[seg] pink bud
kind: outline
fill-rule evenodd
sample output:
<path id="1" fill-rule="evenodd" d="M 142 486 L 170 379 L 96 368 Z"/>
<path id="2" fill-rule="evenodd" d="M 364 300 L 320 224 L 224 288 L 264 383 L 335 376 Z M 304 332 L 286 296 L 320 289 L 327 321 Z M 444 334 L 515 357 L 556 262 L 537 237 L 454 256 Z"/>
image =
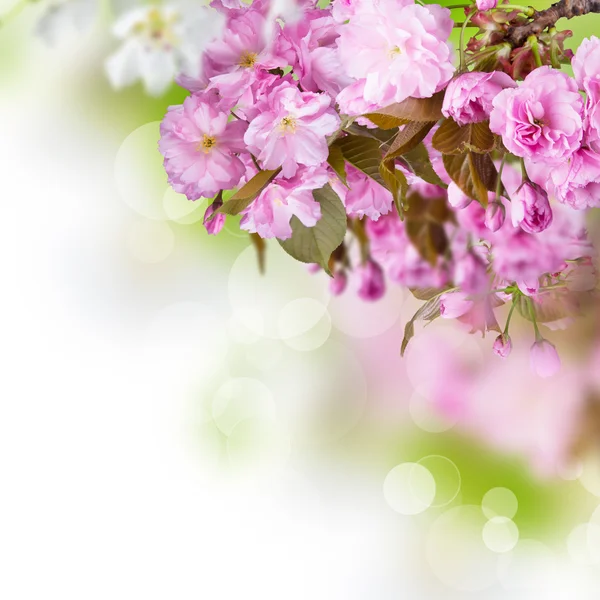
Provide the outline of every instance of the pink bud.
<path id="1" fill-rule="evenodd" d="M 460 317 L 469 311 L 473 306 L 473 301 L 468 299 L 466 293 L 462 292 L 450 292 L 441 296 L 440 305 L 440 313 L 441 317 L 451 319 Z"/>
<path id="2" fill-rule="evenodd" d="M 555 375 L 560 369 L 560 359 L 555 347 L 552 343 L 545 339 L 541 339 L 533 344 L 530 351 L 531 369 L 539 376 L 545 378 Z"/>
<path id="3" fill-rule="evenodd" d="M 225 223 L 226 215 L 221 213 L 217 214 L 211 219 L 210 218 L 222 205 L 222 203 L 215 202 L 208 206 L 204 214 L 203 223 L 209 235 L 217 235 L 222 230 Z"/>
<path id="4" fill-rule="evenodd" d="M 321 267 L 319 264 L 315 263 L 310 263 L 306 266 L 308 273 L 313 274 L 317 273 L 321 271 Z"/>
<path id="5" fill-rule="evenodd" d="M 456 209 L 461 209 L 466 207 L 473 201 L 453 182 L 451 182 L 448 187 L 447 192 L 448 197 L 448 201 L 451 206 Z"/>
<path id="6" fill-rule="evenodd" d="M 345 291 L 347 284 L 347 277 L 346 273 L 342 270 L 338 270 L 330 280 L 329 289 L 331 294 L 335 296 L 339 296 Z"/>
<path id="7" fill-rule="evenodd" d="M 500 334 L 495 340 L 493 346 L 493 350 L 496 355 L 502 358 L 507 358 L 512 350 L 512 342 L 510 336 L 507 334 Z"/>
<path id="8" fill-rule="evenodd" d="M 497 0 L 476 0 L 476 3 L 478 10 L 483 11 L 492 10 L 490 9 L 496 8 L 497 4 Z"/>
<path id="9" fill-rule="evenodd" d="M 551 207 L 546 192 L 538 186 L 529 182 L 525 182 L 518 191 L 513 194 L 511 198 L 511 214 L 513 225 L 520 225 L 521 228 L 528 233 L 538 233 L 545 230 L 552 222 L 553 216 Z"/>
<path id="10" fill-rule="evenodd" d="M 485 225 L 490 231 L 495 232 L 501 228 L 505 220 L 505 210 L 504 205 L 500 202 L 495 202 L 495 201 L 488 204 L 485 215 L 485 219 L 484 221 Z"/>
<path id="11" fill-rule="evenodd" d="M 385 281 L 383 272 L 380 266 L 372 260 L 368 260 L 366 264 L 356 269 L 356 273 L 360 280 L 358 292 L 359 297 L 366 301 L 375 301 L 380 299 L 385 293 Z"/>

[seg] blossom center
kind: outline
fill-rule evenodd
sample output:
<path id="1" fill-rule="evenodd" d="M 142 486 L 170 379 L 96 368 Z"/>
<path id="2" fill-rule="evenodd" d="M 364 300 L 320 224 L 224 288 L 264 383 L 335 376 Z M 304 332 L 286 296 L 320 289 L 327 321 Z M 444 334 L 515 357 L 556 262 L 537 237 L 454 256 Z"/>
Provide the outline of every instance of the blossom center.
<path id="1" fill-rule="evenodd" d="M 297 125 L 296 119 L 293 115 L 288 115 L 280 121 L 279 128 L 283 133 L 295 133 Z"/>
<path id="2" fill-rule="evenodd" d="M 240 67 L 245 68 L 253 68 L 259 56 L 254 52 L 247 51 L 242 54 L 238 63 Z"/>
<path id="3" fill-rule="evenodd" d="M 393 59 L 402 54 L 402 51 L 398 45 L 396 45 L 391 48 L 390 49 L 388 53 L 390 58 Z"/>
<path id="4" fill-rule="evenodd" d="M 207 155 L 216 144 L 216 138 L 208 135 L 209 134 L 204 134 L 203 139 L 198 145 L 196 149 L 201 150 Z"/>

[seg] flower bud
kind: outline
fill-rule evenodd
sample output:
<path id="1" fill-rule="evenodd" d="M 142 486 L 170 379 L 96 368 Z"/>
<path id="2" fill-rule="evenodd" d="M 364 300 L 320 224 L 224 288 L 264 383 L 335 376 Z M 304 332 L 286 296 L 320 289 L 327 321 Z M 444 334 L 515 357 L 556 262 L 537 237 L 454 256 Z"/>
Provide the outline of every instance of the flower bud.
<path id="1" fill-rule="evenodd" d="M 447 190 L 448 202 L 453 208 L 458 209 L 466 208 L 472 201 L 453 181 L 449 185 Z"/>
<path id="2" fill-rule="evenodd" d="M 220 213 L 215 215 L 212 219 L 210 218 L 222 205 L 222 203 L 215 202 L 208 206 L 204 214 L 203 223 L 209 235 L 217 235 L 222 230 L 225 223 L 226 215 Z"/>
<path id="3" fill-rule="evenodd" d="M 496 0 L 476 0 L 476 3 L 478 10 L 483 11 L 492 10 L 490 9 L 496 8 L 498 1 Z"/>
<path id="4" fill-rule="evenodd" d="M 512 221 L 515 226 L 519 225 L 526 233 L 538 233 L 545 230 L 552 222 L 553 216 L 548 197 L 545 191 L 537 185 L 530 182 L 525 182 L 518 191 L 511 196 L 511 215 Z"/>
<path id="5" fill-rule="evenodd" d="M 339 270 L 334 273 L 333 277 L 330 281 L 329 287 L 330 293 L 334 296 L 338 296 L 342 294 L 345 290 L 347 286 L 347 276 L 344 270 Z"/>
<path id="6" fill-rule="evenodd" d="M 512 342 L 510 336 L 507 334 L 500 334 L 495 340 L 493 346 L 493 352 L 498 356 L 502 358 L 507 358 L 511 352 L 512 348 Z"/>
<path id="7" fill-rule="evenodd" d="M 447 293 L 441 296 L 440 305 L 440 317 L 451 319 L 461 317 L 473 307 L 473 301 L 468 299 L 467 294 L 459 291 L 460 292 L 453 292 Z"/>
<path id="8" fill-rule="evenodd" d="M 508 75 L 502 71 L 482 72 L 474 71 L 461 74 L 448 84 L 445 94 L 442 109 L 444 116 L 451 118 L 459 125 L 463 126 L 468 124 L 481 122 L 488 119 L 493 108 L 492 101 L 504 88 L 517 86 L 516 82 Z"/>
<path id="9" fill-rule="evenodd" d="M 494 201 L 488 204 L 485 215 L 485 219 L 484 221 L 485 225 L 490 231 L 495 232 L 501 228 L 504 223 L 506 212 L 503 203 Z"/>
<path id="10" fill-rule="evenodd" d="M 545 378 L 555 375 L 560 369 L 560 359 L 554 345 L 546 339 L 540 339 L 533 344 L 530 351 L 531 369 L 539 376 Z"/>
<path id="11" fill-rule="evenodd" d="M 366 301 L 375 301 L 381 299 L 385 293 L 385 280 L 383 272 L 380 266 L 372 260 L 368 260 L 365 265 L 360 267 L 355 271 L 360 280 L 358 292 L 359 297 Z"/>

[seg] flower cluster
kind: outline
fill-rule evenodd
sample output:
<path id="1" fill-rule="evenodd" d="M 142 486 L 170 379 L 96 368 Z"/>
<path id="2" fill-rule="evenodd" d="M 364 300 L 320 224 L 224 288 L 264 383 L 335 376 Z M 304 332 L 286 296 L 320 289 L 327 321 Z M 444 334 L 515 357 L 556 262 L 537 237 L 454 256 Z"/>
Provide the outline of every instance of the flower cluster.
<path id="1" fill-rule="evenodd" d="M 276 238 L 288 254 L 330 274 L 332 294 L 343 294 L 349 278 L 356 278 L 359 296 L 370 302 L 382 298 L 389 282 L 409 288 L 425 303 L 406 327 L 403 350 L 413 334 L 416 320 L 456 319 L 477 332 L 497 331 L 493 352 L 506 358 L 512 349 L 509 326 L 515 310 L 531 323 L 536 337 L 531 350 L 532 367 L 541 377 L 553 375 L 560 363 L 553 345 L 540 334 L 540 326 L 562 328 L 595 294 L 594 250 L 587 234 L 584 209 L 600 206 L 600 39 L 586 40 L 572 59 L 574 78 L 560 71 L 560 64 L 571 59 L 554 29 L 512 47 L 509 36 L 535 18 L 526 10 L 481 1 L 464 11 L 481 29 L 460 51 L 458 66 L 449 39 L 454 23 L 449 9 L 407 0 L 334 0 L 325 7 L 313 1 L 219 0 L 211 3 L 226 20 L 223 34 L 208 42 L 195 67 L 178 78 L 191 93 L 182 105 L 170 108 L 162 124 L 160 146 L 171 186 L 190 200 L 213 198 L 204 219 L 209 233 L 218 234 L 226 218 L 241 216 L 240 229 L 263 238 Z M 502 305 L 508 305 L 505 326 L 500 328 L 498 317 Z"/>

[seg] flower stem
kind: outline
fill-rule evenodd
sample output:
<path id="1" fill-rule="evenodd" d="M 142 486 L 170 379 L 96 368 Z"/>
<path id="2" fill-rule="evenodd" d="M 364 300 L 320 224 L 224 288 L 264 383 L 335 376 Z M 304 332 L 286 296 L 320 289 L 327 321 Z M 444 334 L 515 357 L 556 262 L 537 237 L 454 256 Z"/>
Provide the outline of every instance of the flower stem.
<path id="1" fill-rule="evenodd" d="M 508 335 L 510 322 L 511 322 L 512 316 L 516 307 L 516 304 L 518 299 L 518 295 L 514 294 L 512 304 L 508 314 L 506 323 L 505 328 L 503 333 L 505 336 Z"/>
<path id="2" fill-rule="evenodd" d="M 536 341 L 540 341 L 544 338 L 540 334 L 537 322 L 535 310 L 533 302 L 531 298 L 526 299 L 528 306 L 535 333 Z"/>
<path id="3" fill-rule="evenodd" d="M 497 11 L 501 10 L 505 11 L 506 10 L 516 10 L 524 14 L 529 17 L 532 17 L 535 13 L 535 9 L 530 6 L 528 7 L 519 5 L 503 4 L 499 4 L 496 8 L 492 9 Z"/>
<path id="4" fill-rule="evenodd" d="M 538 38 L 534 35 L 532 35 L 527 38 L 527 41 L 531 48 L 535 61 L 537 67 L 542 67 L 542 62 L 539 50 Z"/>
<path id="5" fill-rule="evenodd" d="M 460 39 L 459 43 L 460 47 L 460 70 L 461 72 L 466 69 L 465 62 L 465 56 L 464 39 L 465 31 L 471 19 L 477 11 L 477 9 L 473 9 L 467 16 L 465 20 L 462 25 L 460 33 Z"/>

